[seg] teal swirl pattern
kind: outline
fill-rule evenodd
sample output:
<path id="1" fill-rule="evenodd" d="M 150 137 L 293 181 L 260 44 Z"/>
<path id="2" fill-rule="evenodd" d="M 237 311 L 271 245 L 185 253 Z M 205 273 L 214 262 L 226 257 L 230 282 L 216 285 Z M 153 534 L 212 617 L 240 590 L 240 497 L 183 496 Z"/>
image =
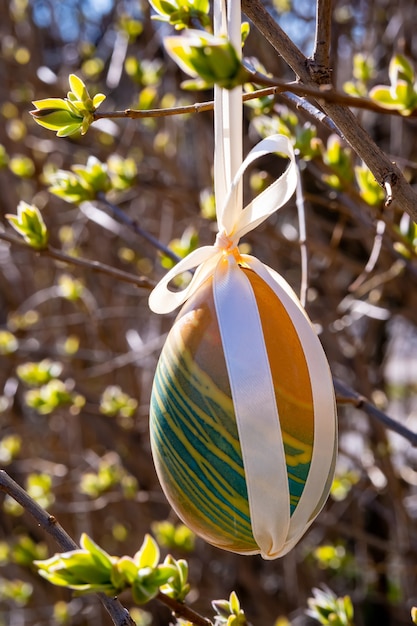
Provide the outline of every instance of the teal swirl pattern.
<path id="1" fill-rule="evenodd" d="M 208 541 L 222 547 L 244 552 L 256 550 L 257 546 L 252 535 L 245 477 L 232 401 L 196 363 L 190 352 L 183 344 L 180 332 L 174 327 L 160 357 L 155 377 L 151 403 L 151 439 L 155 465 L 167 496 L 176 512 L 198 533 Z"/>
<path id="2" fill-rule="evenodd" d="M 230 386 L 214 303 L 211 279 L 184 305 L 167 339 L 160 356 L 152 390 L 150 417 L 151 442 L 155 466 L 163 489 L 174 510 L 197 534 L 218 547 L 241 553 L 259 552 L 252 530 L 246 478 Z M 272 376 L 285 456 L 289 512 L 292 517 L 303 494 L 311 465 L 314 440 L 315 411 L 309 371 L 304 350 L 291 318 L 282 303 L 262 279 L 253 272 L 246 271 L 256 297 Z M 263 420 L 260 414 L 252 416 L 254 420 Z M 249 357 L 247 367 L 251 367 Z"/>
<path id="3" fill-rule="evenodd" d="M 161 482 L 168 498 L 180 517 L 186 521 L 193 530 L 215 545 L 240 552 L 251 552 L 257 547 L 252 534 L 245 476 L 232 401 L 197 364 L 191 353 L 184 344 L 180 330 L 174 327 L 160 357 L 155 377 L 151 403 L 151 439 L 154 459 Z M 290 513 L 294 512 L 303 491 L 310 466 L 311 447 L 283 431 L 283 439 L 287 465 L 290 496 Z"/>

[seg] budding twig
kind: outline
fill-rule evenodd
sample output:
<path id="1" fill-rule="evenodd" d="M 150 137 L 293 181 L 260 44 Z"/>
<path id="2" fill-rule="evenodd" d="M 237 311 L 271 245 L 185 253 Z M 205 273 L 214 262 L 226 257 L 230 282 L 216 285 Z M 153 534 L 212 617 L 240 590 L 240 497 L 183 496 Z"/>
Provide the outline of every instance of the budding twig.
<path id="1" fill-rule="evenodd" d="M 4 232 L 0 232 L 0 239 L 14 245 L 20 246 L 32 251 L 35 255 L 45 256 L 70 265 L 77 266 L 107 275 L 111 277 L 134 285 L 141 288 L 152 289 L 155 285 L 152 281 L 145 277 L 132 274 L 94 260 L 89 260 L 82 258 L 70 256 L 50 246 L 40 250 L 31 247 L 24 240 Z"/>
<path id="2" fill-rule="evenodd" d="M 40 505 L 27 494 L 25 490 L 18 485 L 4 470 L 0 470 L 0 490 L 7 494 L 22 506 L 50 536 L 54 539 L 61 550 L 68 551 L 78 549 L 78 546 L 62 527 L 54 516 L 45 511 Z M 110 598 L 99 592 L 98 597 L 111 617 L 115 626 L 135 626 L 135 623 L 127 611 L 116 598 Z"/>

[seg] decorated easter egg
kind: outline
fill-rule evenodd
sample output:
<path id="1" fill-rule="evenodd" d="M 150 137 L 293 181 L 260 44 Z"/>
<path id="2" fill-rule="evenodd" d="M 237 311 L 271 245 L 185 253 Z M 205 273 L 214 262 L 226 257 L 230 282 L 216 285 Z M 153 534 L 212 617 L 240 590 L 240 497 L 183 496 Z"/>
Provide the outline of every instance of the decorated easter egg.
<path id="1" fill-rule="evenodd" d="M 266 280 L 250 267 L 234 264 L 232 278 L 238 271 L 239 286 L 216 286 L 217 276 L 210 276 L 185 303 L 168 336 L 159 359 L 152 391 L 150 417 L 151 444 L 156 471 L 167 498 L 179 517 L 196 533 L 217 547 L 243 554 L 261 553 L 265 558 L 274 558 L 286 553 L 299 539 L 322 508 L 329 491 L 334 471 L 336 448 L 335 406 L 331 376 L 321 345 L 306 315 L 285 281 Z M 259 329 L 255 331 L 244 300 L 240 306 L 238 300 L 241 283 L 249 293 L 257 313 Z M 263 352 L 267 365 L 266 374 L 259 371 L 258 352 Z M 234 344 L 228 340 L 229 334 L 235 335 Z"/>

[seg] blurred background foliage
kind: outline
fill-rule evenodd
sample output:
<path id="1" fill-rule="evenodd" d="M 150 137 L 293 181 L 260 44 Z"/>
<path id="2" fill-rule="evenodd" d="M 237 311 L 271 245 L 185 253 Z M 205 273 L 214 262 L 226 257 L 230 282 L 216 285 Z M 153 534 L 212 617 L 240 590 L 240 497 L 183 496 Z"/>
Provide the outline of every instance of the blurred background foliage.
<path id="1" fill-rule="evenodd" d="M 350 404 L 340 403 L 340 456 L 331 499 L 303 541 L 283 559 L 272 562 L 220 552 L 192 536 L 179 523 L 161 493 L 151 461 L 148 432 L 148 406 L 154 366 L 173 318 L 152 315 L 147 306 L 148 291 L 86 268 L 74 267 L 0 240 L 0 464 L 77 539 L 85 531 L 110 553 L 133 555 L 148 531 L 175 557 L 189 559 L 191 590 L 188 600 L 198 611 L 210 616 L 211 601 L 236 591 L 251 624 L 304 626 L 314 622 L 305 612 L 312 588 L 327 584 L 338 596 L 351 596 L 357 626 L 410 624 L 410 608 L 417 603 L 417 456 L 413 446 Z M 15 213 L 20 200 L 37 206 L 48 229 L 51 245 L 71 256 L 93 260 L 157 281 L 171 261 L 139 234 L 146 231 L 180 256 L 214 239 L 212 184 L 213 139 L 211 113 L 136 120 L 100 120 L 84 135 L 60 139 L 36 125 L 29 115 L 32 100 L 65 95 L 70 72 L 81 76 L 91 92 L 107 94 L 102 110 L 177 106 L 212 99 L 212 92 L 182 92 L 179 85 L 184 76 L 166 55 L 160 41 L 171 27 L 151 20 L 149 5 L 143 0 L 12 0 L 0 4 L 0 204 L 2 216 Z M 383 194 L 365 167 L 334 133 L 281 97 L 253 100 L 245 108 L 245 149 L 266 133 L 281 131 L 293 138 L 303 175 L 309 261 L 307 308 L 327 352 L 334 375 L 415 432 L 417 428 L 417 295 L 416 230 L 399 205 L 383 208 Z M 110 621 L 94 597 L 78 598 L 45 582 L 34 572 L 31 561 L 51 555 L 57 548 L 11 498 L 1 498 L 0 531 L 0 626 L 103 625 Z M 352 94 L 365 96 L 374 85 L 389 85 L 388 68 L 393 54 L 402 53 L 417 65 L 417 6 L 409 0 L 333 1 L 332 50 L 333 83 Z M 298 292 L 300 287 L 300 248 L 295 200 L 245 238 L 244 246 L 284 275 Z M 358 118 L 414 184 L 417 163 L 415 119 L 358 111 Z M 315 3 L 309 0 L 274 0 L 269 9 L 306 55 L 313 49 Z M 252 29 L 244 50 L 276 77 L 294 78 L 267 42 Z M 255 194 L 285 166 L 278 159 L 265 159 L 247 178 L 245 195 Z M 171 618 L 166 608 L 153 601 L 144 609 L 131 609 L 137 624 L 168 624 Z M 12 232 L 5 218 L 0 229 Z M 120 598 L 129 607 L 130 596 Z"/>

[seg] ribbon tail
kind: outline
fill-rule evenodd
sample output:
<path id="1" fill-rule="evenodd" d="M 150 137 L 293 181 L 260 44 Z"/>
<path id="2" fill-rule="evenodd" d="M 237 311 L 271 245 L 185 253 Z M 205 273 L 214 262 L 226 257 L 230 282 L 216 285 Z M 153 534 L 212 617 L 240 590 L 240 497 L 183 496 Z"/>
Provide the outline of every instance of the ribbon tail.
<path id="1" fill-rule="evenodd" d="M 279 553 L 287 538 L 290 520 L 287 470 L 273 383 L 256 298 L 249 281 L 237 264 L 233 256 L 229 255 L 218 264 L 213 282 L 213 291 L 217 316 L 230 384 L 245 472 L 253 536 L 263 557 Z"/>
<path id="2" fill-rule="evenodd" d="M 242 260 L 262 278 L 275 292 L 287 310 L 291 310 L 291 317 L 303 347 L 310 378 L 314 409 L 314 443 L 311 464 L 304 489 L 299 502 L 292 516 L 288 535 L 283 554 L 291 549 L 317 516 L 324 505 L 330 489 L 335 469 L 337 446 L 337 416 L 333 383 L 329 365 L 322 346 L 309 318 L 296 295 L 283 277 L 257 259 L 248 255 L 242 255 Z"/>
<path id="3" fill-rule="evenodd" d="M 195 250 L 182 260 L 175 266 L 163 277 L 150 294 L 148 302 L 150 309 L 155 313 L 170 313 L 183 304 L 213 272 L 220 256 L 221 252 L 214 246 L 204 246 Z M 168 287 L 170 282 L 181 274 L 194 268 L 199 266 L 187 287 L 178 291 L 171 291 Z"/>

